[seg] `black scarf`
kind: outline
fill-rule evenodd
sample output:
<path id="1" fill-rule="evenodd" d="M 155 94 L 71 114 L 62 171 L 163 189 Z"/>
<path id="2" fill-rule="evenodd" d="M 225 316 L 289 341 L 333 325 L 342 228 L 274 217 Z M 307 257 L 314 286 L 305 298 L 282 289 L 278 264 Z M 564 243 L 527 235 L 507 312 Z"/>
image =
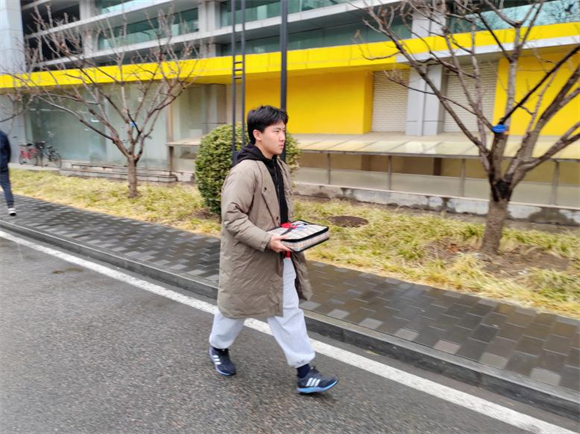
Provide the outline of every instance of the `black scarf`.
<path id="1" fill-rule="evenodd" d="M 284 191 L 284 181 L 282 171 L 276 155 L 271 159 L 266 158 L 258 147 L 251 143 L 250 143 L 240 151 L 237 157 L 237 163 L 238 163 L 244 160 L 251 160 L 263 162 L 267 168 L 271 176 L 275 186 L 279 203 L 281 223 L 285 223 L 288 222 L 288 208 Z"/>

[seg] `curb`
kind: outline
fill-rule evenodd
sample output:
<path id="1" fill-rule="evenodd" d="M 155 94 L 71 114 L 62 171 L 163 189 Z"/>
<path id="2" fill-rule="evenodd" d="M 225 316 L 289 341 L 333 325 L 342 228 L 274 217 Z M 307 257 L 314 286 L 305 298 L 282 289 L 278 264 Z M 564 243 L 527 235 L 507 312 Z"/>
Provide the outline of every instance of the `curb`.
<path id="1" fill-rule="evenodd" d="M 576 421 L 579 419 L 579 410 L 580 394 L 487 366 L 415 343 L 313 312 L 304 310 L 309 330 L 342 342 L 375 352 L 432 372 L 493 392 Z M 122 257 L 38 231 L 0 220 L 0 228 L 98 260 L 112 265 L 192 292 L 215 300 L 217 296 L 217 286 L 213 283 L 189 277 L 185 277 L 136 261 Z"/>

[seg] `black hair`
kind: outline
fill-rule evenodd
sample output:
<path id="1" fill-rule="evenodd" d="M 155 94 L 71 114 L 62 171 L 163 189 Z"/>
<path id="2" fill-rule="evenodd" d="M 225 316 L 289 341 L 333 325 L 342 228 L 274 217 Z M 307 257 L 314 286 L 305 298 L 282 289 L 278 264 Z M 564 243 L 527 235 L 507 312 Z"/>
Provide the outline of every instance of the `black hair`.
<path id="1" fill-rule="evenodd" d="M 261 106 L 250 111 L 247 116 L 247 127 L 249 139 L 252 144 L 255 144 L 255 138 L 252 131 L 256 130 L 263 132 L 269 126 L 282 122 L 286 125 L 289 119 L 288 115 L 284 110 L 268 105 L 264 106 Z"/>

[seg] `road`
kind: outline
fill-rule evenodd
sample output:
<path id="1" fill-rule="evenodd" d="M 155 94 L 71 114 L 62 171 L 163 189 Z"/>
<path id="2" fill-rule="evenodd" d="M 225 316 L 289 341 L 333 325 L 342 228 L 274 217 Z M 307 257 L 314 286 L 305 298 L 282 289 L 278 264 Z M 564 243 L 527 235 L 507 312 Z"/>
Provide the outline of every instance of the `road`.
<path id="1" fill-rule="evenodd" d="M 8 434 L 90 433 L 484 433 L 563 432 L 578 429 L 571 421 L 507 399 L 314 334 L 310 336 L 324 353 L 317 356 L 316 364 L 320 371 L 339 375 L 340 384 L 325 395 L 302 396 L 295 393 L 295 372 L 286 365 L 281 351 L 262 323 L 250 322 L 230 351 L 239 373 L 230 379 L 217 375 L 207 355 L 213 301 L 197 297 L 188 292 L 81 258 L 72 262 L 76 257 L 49 246 L 17 238 L 0 231 L 0 432 Z M 508 409 L 509 417 L 493 415 L 481 405 L 490 402 Z M 451 388 L 437 396 L 439 386 Z"/>

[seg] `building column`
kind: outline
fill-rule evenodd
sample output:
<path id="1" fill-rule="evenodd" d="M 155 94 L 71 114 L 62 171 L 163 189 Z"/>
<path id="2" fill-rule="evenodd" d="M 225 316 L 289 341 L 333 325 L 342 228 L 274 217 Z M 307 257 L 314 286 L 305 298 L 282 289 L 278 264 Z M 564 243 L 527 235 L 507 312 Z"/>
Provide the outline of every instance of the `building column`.
<path id="1" fill-rule="evenodd" d="M 218 84 L 211 84 L 205 86 L 205 121 L 203 127 L 203 134 L 207 134 L 219 126 L 226 124 L 227 120 L 226 117 L 227 107 L 226 86 Z"/>
<path id="2" fill-rule="evenodd" d="M 79 8 L 80 20 L 85 20 L 91 18 L 96 15 L 97 15 L 97 8 L 95 2 L 95 0 L 84 0 L 79 3 Z"/>
<path id="3" fill-rule="evenodd" d="M 220 12 L 220 3 L 215 0 L 200 0 L 198 8 L 198 15 L 199 31 L 203 33 L 214 31 L 218 28 L 218 23 Z"/>
<path id="4" fill-rule="evenodd" d="M 217 44 L 208 42 L 206 41 L 207 42 L 202 42 L 200 47 L 198 48 L 199 52 L 201 58 L 206 58 L 217 57 L 218 55 L 217 51 L 218 47 Z"/>
<path id="5" fill-rule="evenodd" d="M 408 98 L 406 130 L 407 135 L 421 136 L 436 135 L 443 131 L 444 123 L 444 109 L 437 96 L 423 92 L 432 92 L 432 90 L 416 71 L 412 70 L 410 74 L 409 86 L 417 91 L 409 89 Z M 446 94 L 446 78 L 442 66 L 431 66 L 428 71 L 428 76 L 438 89 Z"/>
<path id="6" fill-rule="evenodd" d="M 84 55 L 87 56 L 91 55 L 93 52 L 98 51 L 98 43 L 97 36 L 95 31 L 91 29 L 87 29 L 83 31 L 83 47 Z M 96 5 L 95 0 L 85 0 L 80 2 L 79 7 L 80 21 L 90 19 L 98 14 Z"/>
<path id="7" fill-rule="evenodd" d="M 0 1 L 0 72 L 13 72 L 20 71 L 25 69 L 25 63 L 24 48 L 23 44 L 24 40 L 23 36 L 22 17 L 20 7 L 20 1 L 15 0 Z"/>
<path id="8" fill-rule="evenodd" d="M 20 0 L 6 0 L 0 2 L 0 74 L 7 73 L 12 73 L 22 71 L 26 68 L 25 64 L 24 43 Z M 10 140 L 12 149 L 12 162 L 17 161 L 19 150 L 18 145 L 26 141 L 24 121 L 24 117 L 20 115 L 10 120 L 0 123 L 0 127 L 8 136 Z M 12 103 L 8 97 L 0 95 L 0 120 L 10 117 L 14 112 L 14 108 Z"/>
<path id="9" fill-rule="evenodd" d="M 220 6 L 220 2 L 213 0 L 200 0 L 198 8 L 198 14 L 199 32 L 203 34 L 214 31 L 219 28 Z M 217 44 L 207 41 L 202 43 L 199 49 L 201 57 L 205 58 L 210 57 L 216 57 L 217 53 Z"/>
<path id="10" fill-rule="evenodd" d="M 437 135 L 443 131 L 444 123 L 444 110 L 439 100 L 435 95 L 431 95 L 423 92 L 433 93 L 431 89 L 415 70 L 411 70 L 409 82 L 410 87 L 417 90 L 413 90 L 409 89 L 408 96 L 406 131 L 406 135 L 420 136 Z M 419 14 L 415 14 L 413 18 L 412 29 L 415 34 L 419 37 L 426 37 L 439 32 L 443 22 L 439 23 L 427 19 Z M 430 80 L 434 83 L 437 88 L 445 94 L 446 88 L 447 78 L 441 66 L 430 66 L 427 73 Z"/>

